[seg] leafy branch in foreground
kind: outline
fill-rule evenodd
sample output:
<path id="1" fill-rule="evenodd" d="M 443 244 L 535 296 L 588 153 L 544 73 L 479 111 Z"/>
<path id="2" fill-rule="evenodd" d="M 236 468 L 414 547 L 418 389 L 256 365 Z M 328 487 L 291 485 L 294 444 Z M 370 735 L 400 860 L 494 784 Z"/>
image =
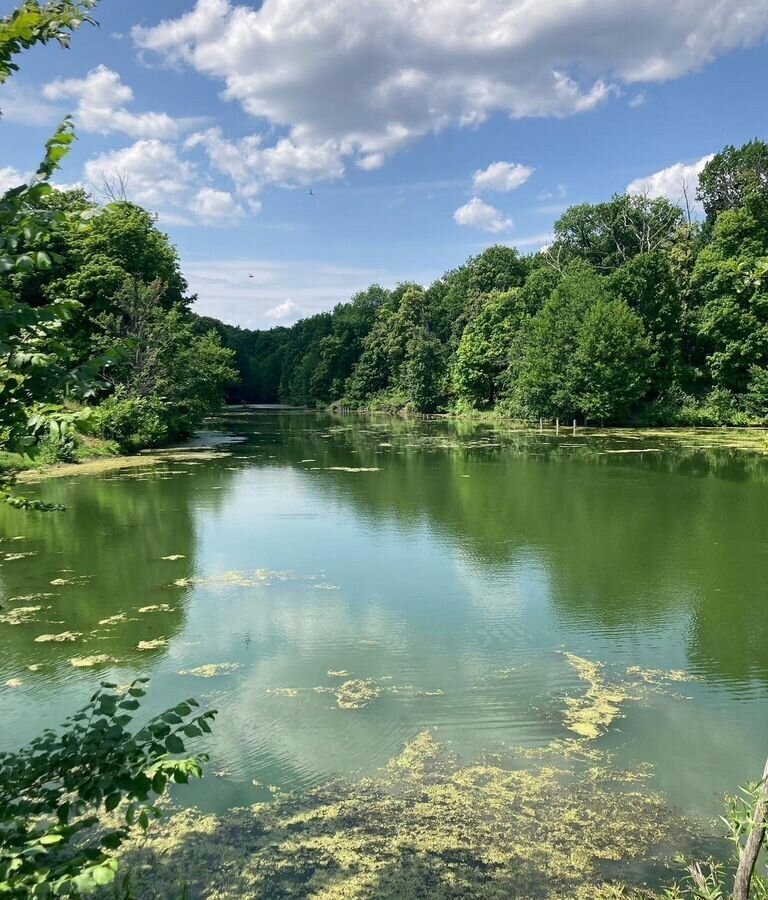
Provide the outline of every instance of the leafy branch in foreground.
<path id="1" fill-rule="evenodd" d="M 17 753 L 0 753 L 0 897 L 29 898 L 60 896 L 80 897 L 114 881 L 119 866 L 114 854 L 135 827 L 146 830 L 151 820 L 161 815 L 156 803 L 171 783 L 184 784 L 192 777 L 201 777 L 205 755 L 177 759 L 185 750 L 184 738 L 195 738 L 210 732 L 216 711 L 194 712 L 200 705 L 190 698 L 154 718 L 134 732 L 130 728 L 148 679 L 140 678 L 123 688 L 105 681 L 83 709 L 65 721 L 60 732 L 49 729 Z"/>
<path id="2" fill-rule="evenodd" d="M 19 53 L 39 43 L 45 44 L 55 40 L 66 49 L 69 45 L 71 33 L 84 23 L 97 24 L 86 12 L 96 5 L 97 0 L 48 0 L 42 3 L 37 0 L 25 0 L 22 5 L 0 21 L 0 85 L 14 72 L 18 71 L 19 67 L 12 59 Z"/>
<path id="3" fill-rule="evenodd" d="M 685 883 L 667 894 L 669 900 L 680 900 L 686 898 L 701 900 L 768 900 L 768 871 L 763 875 L 756 870 L 761 851 L 768 850 L 768 761 L 761 781 L 741 788 L 742 796 L 728 797 L 728 815 L 721 817 L 728 830 L 728 836 L 735 846 L 733 869 L 713 861 L 705 863 L 697 862 L 690 865 Z M 733 887 L 730 893 L 727 885 L 732 882 Z"/>

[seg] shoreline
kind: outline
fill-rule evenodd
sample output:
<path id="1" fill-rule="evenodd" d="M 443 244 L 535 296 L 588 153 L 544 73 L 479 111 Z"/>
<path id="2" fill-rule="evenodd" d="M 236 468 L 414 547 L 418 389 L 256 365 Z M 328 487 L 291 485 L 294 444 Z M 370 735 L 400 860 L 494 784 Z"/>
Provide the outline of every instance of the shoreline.
<path id="1" fill-rule="evenodd" d="M 532 422 L 490 414 L 439 413 L 425 414 L 385 411 L 366 408 L 341 410 L 337 407 L 318 410 L 307 407 L 306 412 L 330 412 L 339 416 L 390 418 L 399 420 L 452 422 L 501 427 L 521 432 L 551 437 L 632 441 L 654 438 L 664 439 L 685 445 L 695 440 L 697 449 L 734 449 L 768 454 L 768 428 L 757 426 L 621 426 L 614 427 L 576 426 L 561 423 L 558 433 L 555 423 L 547 422 L 541 428 Z M 154 466 L 166 462 L 177 462 L 185 460 L 229 456 L 227 451 L 214 449 L 213 444 L 203 441 L 195 446 L 189 446 L 205 432 L 198 432 L 183 443 L 161 448 L 147 448 L 134 454 L 106 455 L 95 453 L 75 462 L 25 465 L 23 458 L 18 459 L 23 468 L 17 468 L 12 464 L 0 469 L 0 476 L 12 476 L 17 483 L 34 483 L 44 479 L 93 474 L 116 470 Z M 251 405 L 249 411 L 271 411 L 286 407 Z M 222 415 L 242 408 L 235 406 L 224 410 Z"/>

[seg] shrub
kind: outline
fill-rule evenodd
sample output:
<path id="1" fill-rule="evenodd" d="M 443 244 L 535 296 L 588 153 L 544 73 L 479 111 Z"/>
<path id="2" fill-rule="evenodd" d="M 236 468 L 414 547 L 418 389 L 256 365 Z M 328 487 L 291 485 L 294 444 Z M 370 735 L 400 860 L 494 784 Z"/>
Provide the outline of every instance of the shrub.
<path id="1" fill-rule="evenodd" d="M 157 399 L 132 396 L 122 391 L 118 391 L 102 403 L 94 412 L 93 418 L 94 428 L 98 435 L 117 444 L 121 452 L 128 453 L 147 447 L 157 446 L 169 438 L 169 430 L 165 420 L 166 409 L 163 403 Z"/>
<path id="2" fill-rule="evenodd" d="M 50 433 L 38 441 L 34 455 L 37 462 L 44 464 L 67 463 L 74 462 L 77 458 L 78 441 L 73 433 Z"/>

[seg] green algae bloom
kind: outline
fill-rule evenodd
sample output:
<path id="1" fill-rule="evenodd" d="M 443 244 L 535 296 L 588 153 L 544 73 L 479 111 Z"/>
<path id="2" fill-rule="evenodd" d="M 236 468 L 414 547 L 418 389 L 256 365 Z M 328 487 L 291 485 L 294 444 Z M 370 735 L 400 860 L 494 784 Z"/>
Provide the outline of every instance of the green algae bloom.
<path id="1" fill-rule="evenodd" d="M 238 670 L 241 665 L 234 663 L 221 663 L 217 664 L 205 664 L 192 669 L 179 670 L 179 675 L 209 678 L 224 674 L 227 674 Z"/>
<path id="2" fill-rule="evenodd" d="M 76 668 L 88 668 L 107 664 L 114 661 L 112 657 L 106 654 L 100 654 L 91 656 L 70 658 L 69 663 Z"/>
<path id="3" fill-rule="evenodd" d="M 586 659 L 567 652 L 564 656 L 580 677 L 588 683 L 588 689 L 584 696 L 576 698 L 566 698 L 567 708 L 565 715 L 566 727 L 584 739 L 593 740 L 601 736 L 622 713 L 621 704 L 630 699 L 631 695 L 620 685 L 610 685 L 604 675 L 604 667 L 602 663 Z"/>
<path id="4" fill-rule="evenodd" d="M 190 895 L 208 900 L 315 898 L 326 900 L 445 898 L 580 900 L 662 897 L 646 886 L 647 877 L 663 881 L 667 876 L 641 863 L 659 854 L 667 841 L 681 840 L 681 826 L 657 795 L 623 786 L 624 774 L 593 767 L 581 774 L 548 766 L 524 769 L 494 760 L 464 765 L 429 733 L 422 733 L 376 776 L 351 783 L 338 781 L 301 793 L 277 793 L 272 801 L 232 811 L 222 818 L 186 809 L 151 827 L 147 838 L 138 838 L 126 847 L 122 866 L 163 896 L 175 896 L 179 885 L 187 883 Z M 619 868 L 626 873 L 627 883 L 614 877 Z"/>
<path id="5" fill-rule="evenodd" d="M 68 642 L 78 640 L 83 634 L 79 632 L 74 632 L 66 631 L 56 634 L 44 634 L 35 638 L 35 642 L 41 643 L 54 642 Z"/>
<path id="6" fill-rule="evenodd" d="M 372 679 L 361 680 L 357 679 L 350 679 L 341 684 L 336 691 L 337 705 L 343 709 L 360 709 L 367 706 L 383 694 L 383 689 Z"/>

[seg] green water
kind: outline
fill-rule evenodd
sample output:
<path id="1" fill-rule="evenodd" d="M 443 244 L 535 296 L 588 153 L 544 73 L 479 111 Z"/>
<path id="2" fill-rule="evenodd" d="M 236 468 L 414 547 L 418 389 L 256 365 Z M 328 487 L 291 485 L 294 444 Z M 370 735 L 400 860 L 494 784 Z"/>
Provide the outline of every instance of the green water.
<path id="1" fill-rule="evenodd" d="M 42 607 L 21 624 L 0 624 L 0 748 L 10 750 L 80 706 L 103 677 L 123 684 L 139 674 L 152 676 L 148 707 L 155 711 L 191 694 L 221 711 L 208 744 L 214 776 L 187 790 L 183 797 L 212 811 L 269 797 L 264 784 L 299 790 L 338 774 L 370 773 L 396 754 L 405 742 L 429 728 L 467 759 L 501 746 L 535 747 L 568 735 L 563 722 L 564 697 L 585 691 L 562 650 L 605 662 L 608 676 L 619 679 L 629 666 L 684 671 L 695 679 L 643 694 L 596 744 L 614 751 L 619 765 L 654 764 L 654 783 L 682 810 L 709 815 L 719 811 L 721 793 L 758 776 L 768 747 L 768 457 L 761 452 L 662 437 L 554 435 L 462 423 L 401 421 L 269 410 L 225 415 L 207 439 L 228 455 L 30 484 L 26 493 L 68 506 L 64 513 L 36 514 L 0 509 L 0 598 L 52 595 L 5 605 Z M 329 670 L 375 680 L 384 692 L 365 709 L 340 710 L 333 693 L 312 691 L 344 681 Z M 210 663 L 240 666 L 210 679 L 179 673 Z M 75 668 L 69 659 L 104 653 L 115 661 L 98 668 Z M 75 642 L 36 643 L 35 637 L 68 631 L 81 635 Z M 168 644 L 142 651 L 137 644 L 160 638 Z M 378 471 L 335 471 L 331 467 L 374 468 Z"/>

